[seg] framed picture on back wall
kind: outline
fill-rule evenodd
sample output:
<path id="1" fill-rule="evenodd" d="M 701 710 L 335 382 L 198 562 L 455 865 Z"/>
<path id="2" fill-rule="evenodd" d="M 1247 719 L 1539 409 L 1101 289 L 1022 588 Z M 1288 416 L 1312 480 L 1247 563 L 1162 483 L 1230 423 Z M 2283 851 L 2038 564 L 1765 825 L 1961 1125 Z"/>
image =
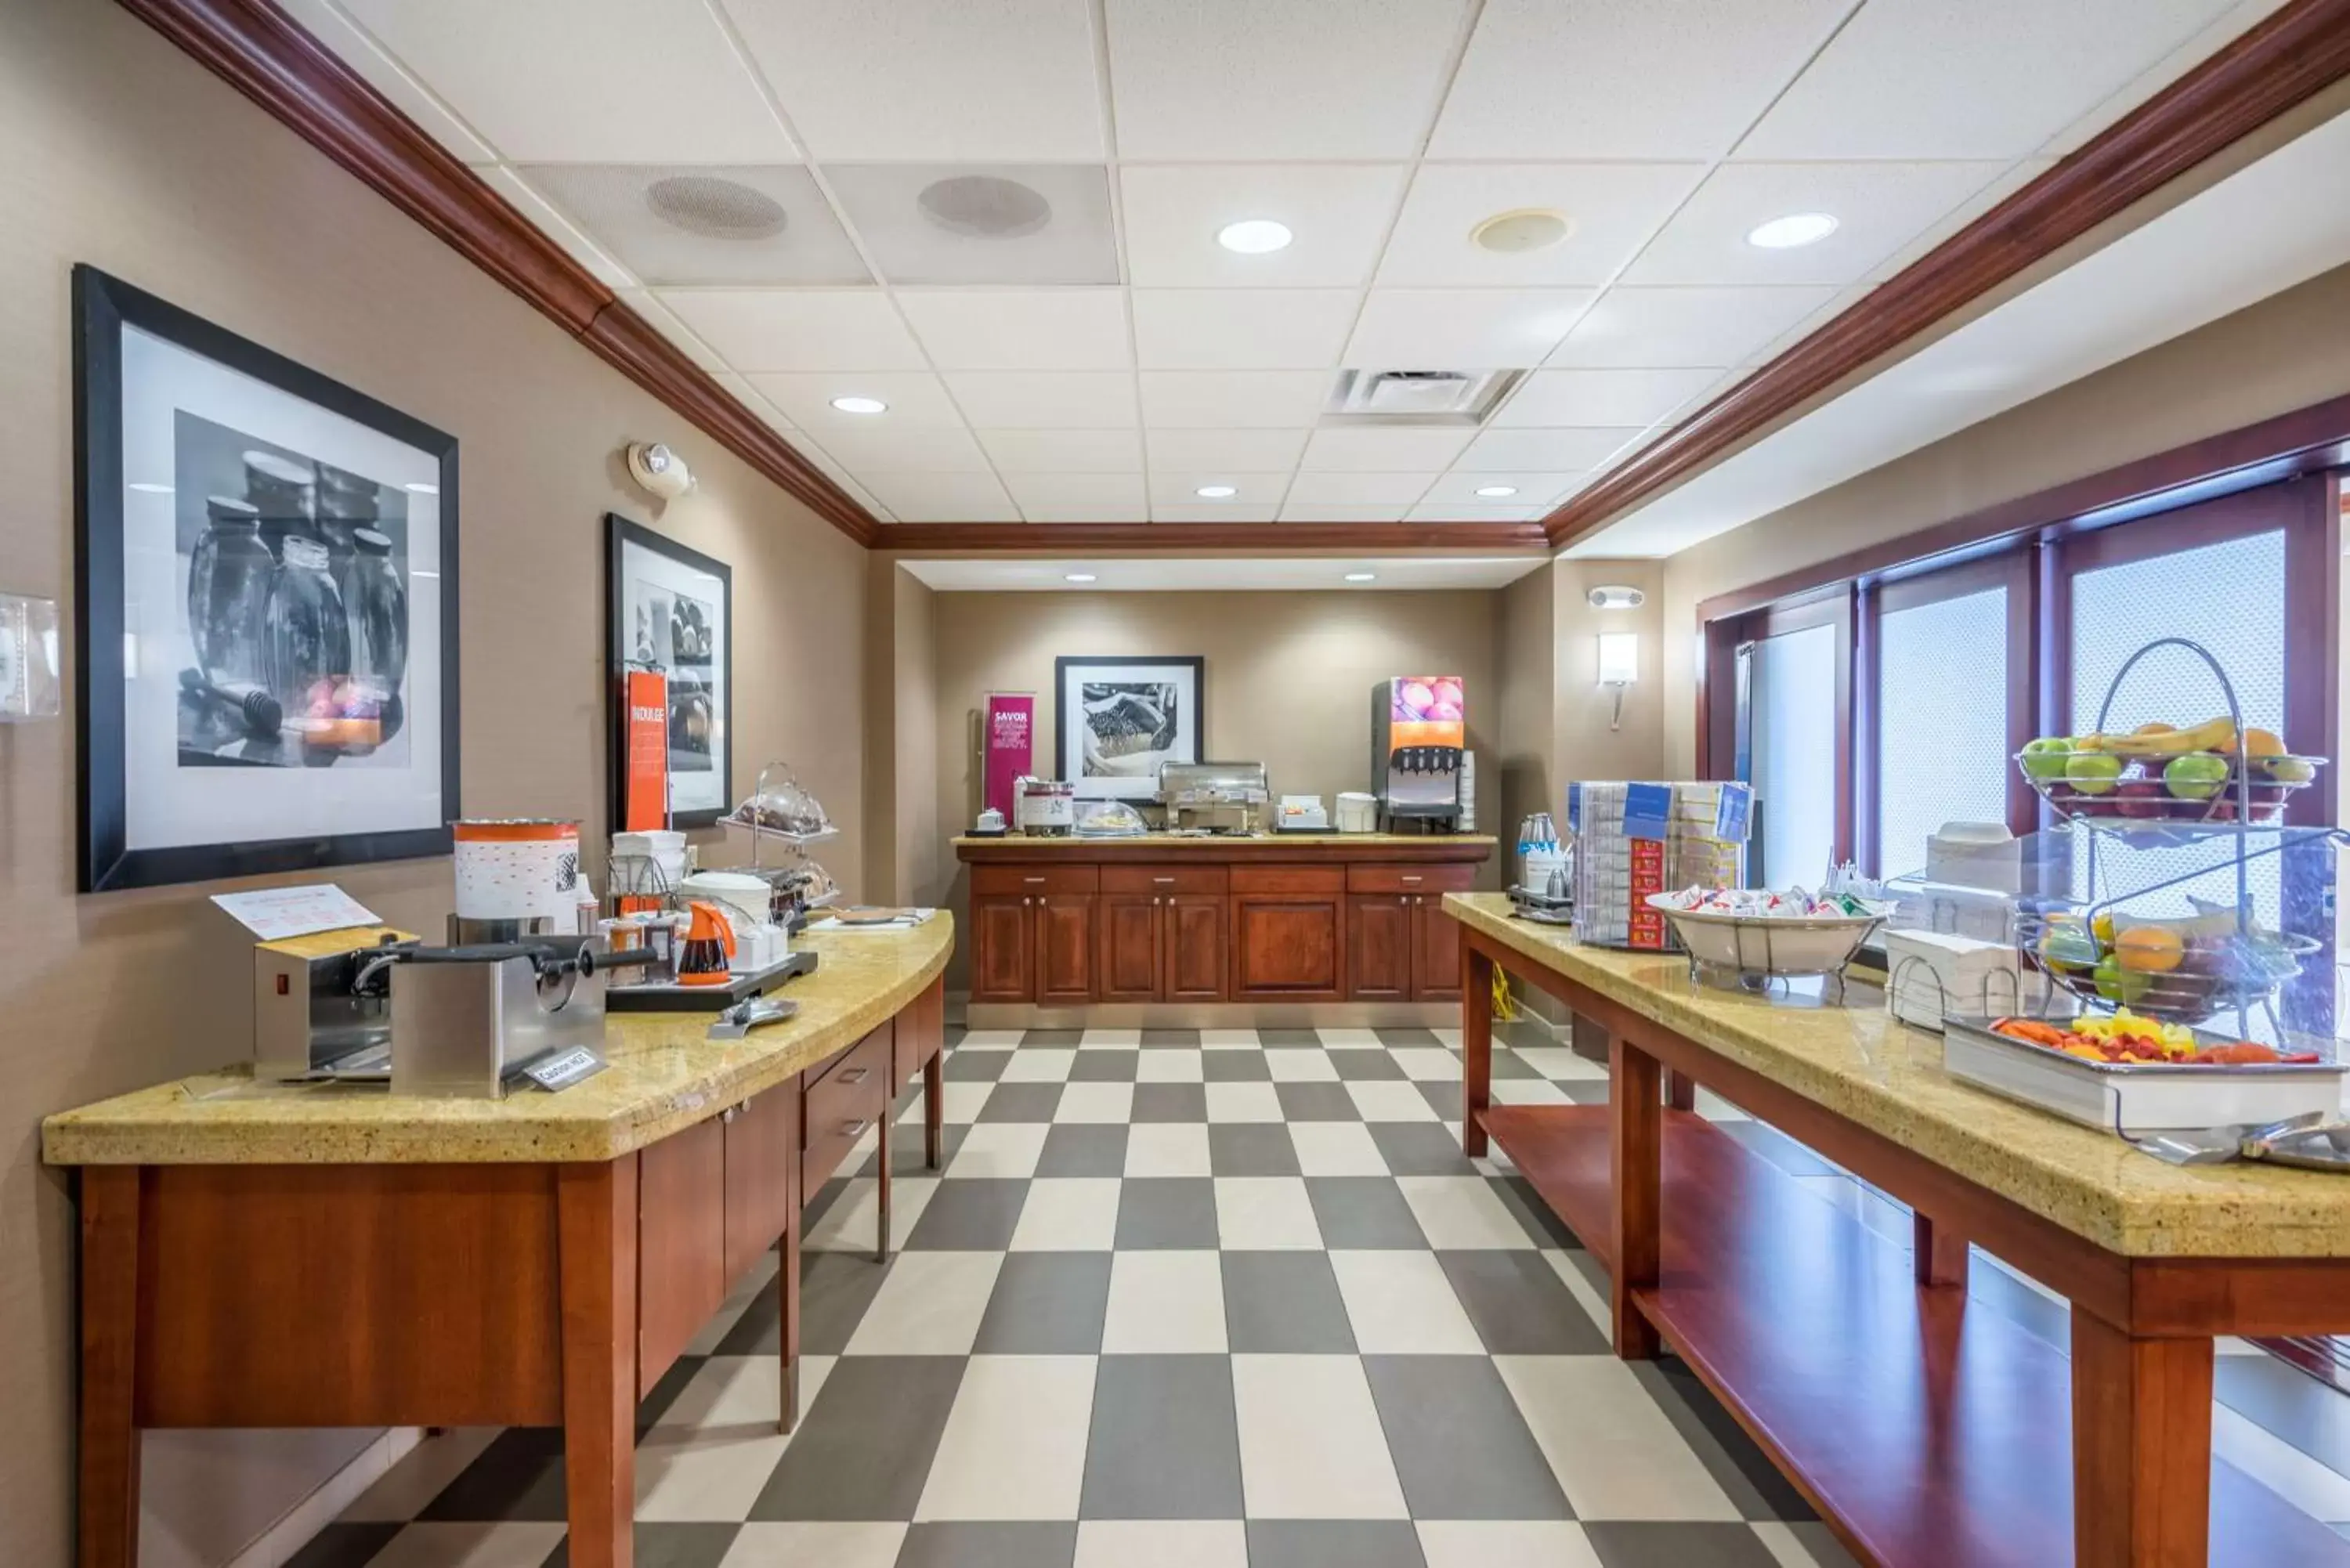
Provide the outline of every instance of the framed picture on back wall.
<path id="1" fill-rule="evenodd" d="M 1142 659 L 1066 656 L 1056 659 L 1056 727 L 1055 753 L 1060 778 L 1073 784 L 1077 797 L 1148 801 L 1156 797 L 1159 767 L 1168 763 L 1195 763 L 1201 760 L 1203 659 L 1198 656 Z"/>
<path id="2" fill-rule="evenodd" d="M 608 514 L 608 644 L 611 667 L 612 823 L 617 826 L 628 819 L 624 684 L 630 671 L 657 673 L 665 677 L 667 695 L 667 759 L 671 825 L 679 828 L 710 826 L 731 808 L 732 618 L 731 566 L 615 514 Z"/>

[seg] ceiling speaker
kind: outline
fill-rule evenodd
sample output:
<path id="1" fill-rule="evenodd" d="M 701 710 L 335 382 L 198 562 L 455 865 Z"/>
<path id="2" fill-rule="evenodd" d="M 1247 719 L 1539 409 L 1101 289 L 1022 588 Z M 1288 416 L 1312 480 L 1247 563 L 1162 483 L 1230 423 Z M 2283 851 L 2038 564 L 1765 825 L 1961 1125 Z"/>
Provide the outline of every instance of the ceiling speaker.
<path id="1" fill-rule="evenodd" d="M 1051 220 L 1051 205 L 1041 193 L 1017 182 L 992 175 L 962 175 L 941 180 L 921 190 L 917 203 L 931 223 L 954 234 L 988 238 L 1015 237 L 1038 232 Z"/>
<path id="2" fill-rule="evenodd" d="M 788 223 L 786 210 L 770 195 L 739 182 L 706 174 L 680 174 L 656 180 L 645 189 L 646 204 L 657 217 L 675 227 L 701 236 L 723 240 L 746 241 L 767 239 L 783 232 Z"/>

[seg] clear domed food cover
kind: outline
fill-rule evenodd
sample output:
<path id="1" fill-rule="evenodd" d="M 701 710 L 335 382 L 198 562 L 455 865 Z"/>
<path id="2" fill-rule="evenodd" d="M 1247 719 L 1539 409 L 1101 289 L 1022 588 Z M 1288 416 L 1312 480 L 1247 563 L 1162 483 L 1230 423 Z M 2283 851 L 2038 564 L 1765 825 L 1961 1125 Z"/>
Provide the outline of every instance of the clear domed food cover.
<path id="1" fill-rule="evenodd" d="M 809 837 L 830 833 L 833 826 L 820 803 L 785 770 L 763 771 L 759 786 L 741 802 L 732 815 L 735 821 L 764 831 Z"/>

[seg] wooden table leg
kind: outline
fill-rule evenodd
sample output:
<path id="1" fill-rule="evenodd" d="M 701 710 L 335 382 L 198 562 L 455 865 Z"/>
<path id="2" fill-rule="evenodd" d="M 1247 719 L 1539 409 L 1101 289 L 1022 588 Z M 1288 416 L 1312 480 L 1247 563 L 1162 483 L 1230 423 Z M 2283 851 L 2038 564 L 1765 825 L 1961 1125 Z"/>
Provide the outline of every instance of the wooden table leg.
<path id="1" fill-rule="evenodd" d="M 925 1062 L 923 1068 L 924 1141 L 926 1166 L 931 1170 L 941 1169 L 943 1160 L 943 1045 Z"/>
<path id="2" fill-rule="evenodd" d="M 2204 1568 L 2208 1559 L 2214 1345 L 2210 1338 L 2164 1339 L 2134 1337 L 2074 1306 L 2072 1313 L 2074 1568 Z"/>
<path id="3" fill-rule="evenodd" d="M 885 1095 L 880 1120 L 877 1128 L 877 1232 L 876 1261 L 886 1262 L 889 1255 L 891 1241 L 891 1146 L 895 1110 L 894 1106 Z"/>
<path id="4" fill-rule="evenodd" d="M 1665 1075 L 1665 1099 L 1669 1108 L 1682 1111 L 1695 1111 L 1697 1085 L 1695 1080 L 1679 1072 L 1668 1072 Z"/>
<path id="5" fill-rule="evenodd" d="M 1624 1359 L 1653 1359 L 1660 1347 L 1656 1329 L 1633 1302 L 1633 1292 L 1658 1284 L 1660 1273 L 1661 1168 L 1663 1120 L 1659 1062 L 1617 1037 L 1609 1044 L 1613 1259 L 1611 1301 L 1614 1349 Z"/>
<path id="6" fill-rule="evenodd" d="M 637 1170 L 634 1154 L 611 1162 L 562 1165 L 557 1169 L 557 1192 L 565 1465 L 567 1499 L 569 1568 L 631 1568 L 633 1553 L 634 1459 L 637 1327 Z"/>
<path id="7" fill-rule="evenodd" d="M 1967 1239 L 1946 1227 L 1939 1227 L 1923 1210 L 1913 1210 L 1913 1268 L 1916 1283 L 1922 1287 L 1952 1287 L 1963 1290 L 1968 1282 L 1970 1253 Z"/>
<path id="8" fill-rule="evenodd" d="M 1461 951 L 1461 961 L 1462 1144 L 1465 1155 L 1474 1158 L 1486 1155 L 1489 1140 L 1481 1116 L 1490 1103 L 1493 966 L 1492 960 L 1470 945 L 1463 927 Z"/>
<path id="9" fill-rule="evenodd" d="M 135 1421 L 137 1314 L 140 1169 L 131 1166 L 89 1166 L 80 1170 L 80 1389 L 78 1508 L 78 1568 L 132 1568 L 138 1556 L 141 1437 Z"/>
<path id="10" fill-rule="evenodd" d="M 779 1354 L 781 1361 L 779 1429 L 786 1435 L 795 1430 L 800 1408 L 799 1369 L 802 1247 L 804 1230 L 802 1212 L 807 1198 L 802 1181 L 802 1144 L 798 1131 L 804 1116 L 797 1080 L 793 1080 L 789 1091 L 795 1098 L 788 1117 L 791 1144 L 785 1172 L 787 1196 L 785 1228 L 778 1241 Z"/>

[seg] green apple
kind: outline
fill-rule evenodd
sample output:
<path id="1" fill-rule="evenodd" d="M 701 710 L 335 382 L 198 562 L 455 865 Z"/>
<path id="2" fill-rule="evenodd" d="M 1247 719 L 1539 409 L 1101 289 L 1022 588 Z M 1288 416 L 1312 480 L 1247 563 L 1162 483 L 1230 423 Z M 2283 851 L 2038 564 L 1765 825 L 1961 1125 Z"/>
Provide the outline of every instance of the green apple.
<path id="1" fill-rule="evenodd" d="M 2164 784 L 2174 797 L 2189 800 L 2209 800 L 2225 785 L 2230 776 L 2230 767 L 2227 759 L 2210 753 L 2189 753 L 2171 759 L 2163 769 Z"/>
<path id="2" fill-rule="evenodd" d="M 2266 770 L 2270 778 L 2284 784 L 2305 784 L 2314 777 L 2314 763 L 2302 757 L 2280 756 L 2266 762 Z"/>
<path id="3" fill-rule="evenodd" d="M 2051 736 L 2034 739 L 2025 745 L 2021 755 L 2021 765 L 2028 777 L 2044 783 L 2065 777 L 2067 760 L 2075 748 L 2071 737 Z"/>
<path id="4" fill-rule="evenodd" d="M 2081 752 L 2071 754 L 2064 762 L 2063 775 L 2074 789 L 2084 794 L 2101 795 L 2114 791 L 2124 765 L 2119 758 L 2110 753 L 2092 752 Z"/>
<path id="5" fill-rule="evenodd" d="M 2143 997 L 2148 986 L 2148 977 L 2139 972 L 2124 968 L 2116 957 L 2107 957 L 2097 964 L 2093 972 L 2093 981 L 2097 994 L 2105 1000 L 2126 1005 L 2136 1002 Z"/>

